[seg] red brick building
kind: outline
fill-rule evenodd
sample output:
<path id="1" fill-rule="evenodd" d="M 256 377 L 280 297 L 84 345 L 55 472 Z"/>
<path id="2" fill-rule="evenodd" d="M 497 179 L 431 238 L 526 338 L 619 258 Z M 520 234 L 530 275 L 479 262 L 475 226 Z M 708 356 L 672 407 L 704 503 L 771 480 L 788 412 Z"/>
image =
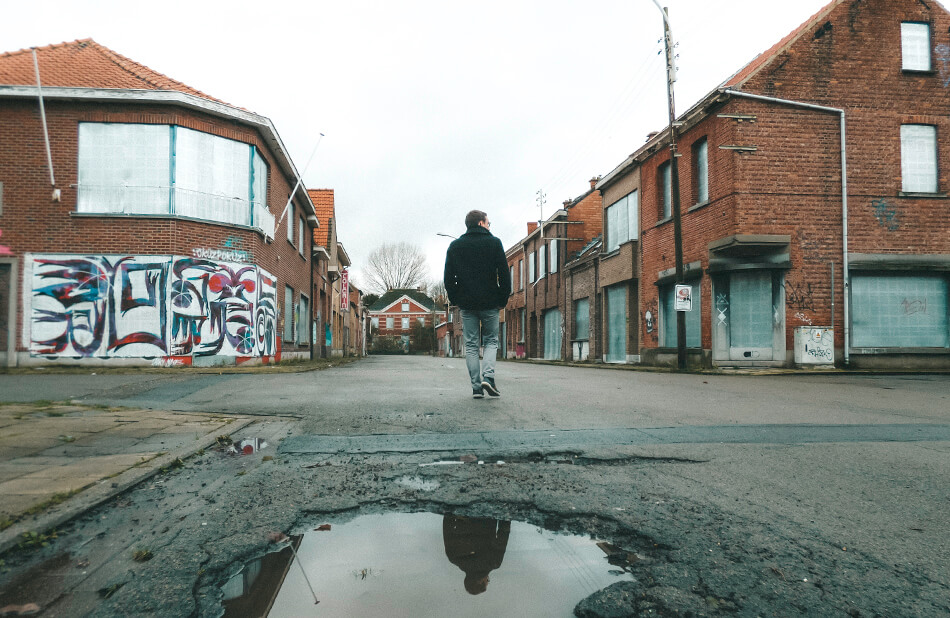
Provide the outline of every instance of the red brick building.
<path id="1" fill-rule="evenodd" d="M 504 312 L 502 339 L 507 357 L 561 360 L 571 357 L 571 341 L 574 337 L 574 309 L 576 302 L 572 297 L 571 288 L 565 275 L 565 265 L 594 237 L 600 235 L 602 228 L 602 208 L 600 192 L 594 189 L 596 178 L 591 180 L 589 190 L 573 200 L 565 201 L 561 208 L 540 224 L 532 222 L 528 224 L 528 235 L 506 251 L 511 277 L 513 291 Z"/>
<path id="2" fill-rule="evenodd" d="M 415 343 L 414 332 L 418 324 L 434 331 L 437 324 L 447 320 L 446 311 L 437 309 L 435 302 L 421 289 L 390 289 L 366 310 L 370 320 L 373 339 L 382 338 L 392 339 L 406 351 L 412 350 Z"/>
<path id="3" fill-rule="evenodd" d="M 0 257 L 0 326 L 3 362 L 7 365 L 46 362 L 208 364 L 271 360 L 310 355 L 312 227 L 319 224 L 307 192 L 298 189 L 287 204 L 299 176 L 270 120 L 220 101 L 87 40 L 0 55 L 0 228 L 8 255 Z"/>
<path id="4" fill-rule="evenodd" d="M 693 307 L 687 314 L 687 340 L 691 362 L 712 365 L 780 366 L 832 362 L 857 367 L 950 367 L 950 203 L 948 199 L 950 159 L 950 16 L 939 4 L 905 0 L 834 1 L 682 115 L 677 138 L 685 260 Z M 639 299 L 642 362 L 675 363 L 674 256 L 668 131 L 654 137 L 598 184 L 609 204 L 614 193 L 639 192 L 642 265 Z"/>

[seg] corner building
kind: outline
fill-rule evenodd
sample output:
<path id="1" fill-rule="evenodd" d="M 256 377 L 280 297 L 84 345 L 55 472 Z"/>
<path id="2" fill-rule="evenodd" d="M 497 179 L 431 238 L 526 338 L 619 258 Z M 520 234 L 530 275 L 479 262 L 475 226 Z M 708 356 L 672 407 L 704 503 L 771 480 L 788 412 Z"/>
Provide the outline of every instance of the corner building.
<path id="1" fill-rule="evenodd" d="M 313 288 L 312 228 L 319 224 L 312 202 L 301 186 L 286 205 L 299 176 L 270 120 L 216 99 L 139 64 L 88 39 L 0 55 L 0 228 L 5 251 L 0 260 L 0 361 L 9 366 L 49 362 L 93 364 L 227 364 L 310 356 Z"/>
<path id="2" fill-rule="evenodd" d="M 689 363 L 710 366 L 787 366 L 813 363 L 872 368 L 947 369 L 950 365 L 950 203 L 950 115 L 950 16 L 939 4 L 904 0 L 834 1 L 679 117 L 677 133 L 686 286 L 690 285 L 693 305 L 686 319 Z M 655 136 L 597 184 L 609 203 L 616 185 L 627 181 L 638 192 L 642 270 L 639 296 L 642 363 L 671 364 L 676 362 L 675 272 L 668 130 Z"/>

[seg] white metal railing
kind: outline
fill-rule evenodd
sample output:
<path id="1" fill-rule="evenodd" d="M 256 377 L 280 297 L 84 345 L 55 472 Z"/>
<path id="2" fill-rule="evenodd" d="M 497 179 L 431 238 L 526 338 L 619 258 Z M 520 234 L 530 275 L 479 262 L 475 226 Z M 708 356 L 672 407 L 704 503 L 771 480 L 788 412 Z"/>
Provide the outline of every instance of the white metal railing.
<path id="1" fill-rule="evenodd" d="M 78 186 L 77 213 L 114 214 L 175 215 L 208 221 L 245 226 L 252 226 L 273 239 L 276 219 L 264 204 L 256 202 L 252 204 L 248 200 L 165 186 L 96 185 L 84 184 Z"/>

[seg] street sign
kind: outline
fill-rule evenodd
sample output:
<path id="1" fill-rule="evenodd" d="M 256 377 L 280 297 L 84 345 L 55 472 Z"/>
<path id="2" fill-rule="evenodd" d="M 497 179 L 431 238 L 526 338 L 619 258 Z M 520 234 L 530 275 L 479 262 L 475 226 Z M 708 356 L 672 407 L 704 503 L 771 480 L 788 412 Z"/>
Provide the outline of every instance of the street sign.
<path id="1" fill-rule="evenodd" d="M 347 311 L 349 303 L 348 299 L 349 295 L 349 283 L 348 285 L 349 278 L 348 271 L 344 270 L 343 269 L 341 283 L 340 311 Z"/>
<path id="2" fill-rule="evenodd" d="M 691 311 L 691 285 L 679 285 L 675 285 L 674 307 L 676 311 Z"/>

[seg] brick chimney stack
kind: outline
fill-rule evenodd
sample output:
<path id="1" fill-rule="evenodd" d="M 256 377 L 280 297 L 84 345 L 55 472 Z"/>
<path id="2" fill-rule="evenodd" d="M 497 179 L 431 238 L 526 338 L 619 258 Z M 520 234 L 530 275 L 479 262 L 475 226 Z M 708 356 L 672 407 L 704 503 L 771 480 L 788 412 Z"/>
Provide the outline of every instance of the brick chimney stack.
<path id="1" fill-rule="evenodd" d="M 538 228 L 538 223 L 534 221 L 531 221 L 527 223 L 527 227 L 528 233 L 529 235 Z"/>

